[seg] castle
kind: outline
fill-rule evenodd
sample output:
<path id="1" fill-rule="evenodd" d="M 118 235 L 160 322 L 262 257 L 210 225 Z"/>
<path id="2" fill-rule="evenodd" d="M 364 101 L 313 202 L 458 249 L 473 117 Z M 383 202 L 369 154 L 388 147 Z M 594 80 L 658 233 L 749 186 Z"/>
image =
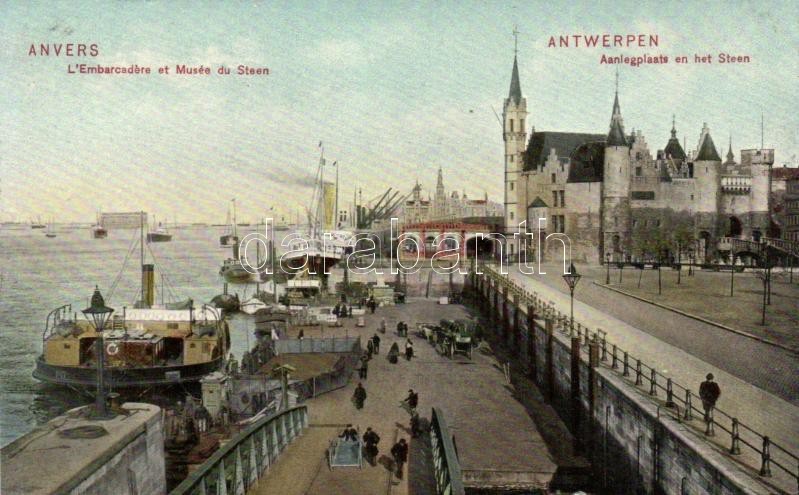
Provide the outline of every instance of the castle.
<path id="1" fill-rule="evenodd" d="M 510 87 L 503 109 L 505 230 L 507 238 L 506 255 L 515 260 L 526 250 L 529 259 L 539 242 L 527 236 L 513 236 L 523 221 L 527 232 L 538 232 L 540 218 L 547 219 L 542 224 L 543 234 L 564 233 L 570 240 L 573 259 L 592 262 L 687 256 L 694 256 L 698 262 L 719 256 L 719 238 L 727 237 L 755 240 L 766 235 L 769 224 L 769 178 L 774 152 L 769 149 L 740 150 L 740 162 L 735 162 L 731 145 L 723 162 L 705 123 L 702 129 L 695 152 L 687 154 L 680 143 L 673 119 L 671 134 L 664 148 L 653 154 L 642 132 L 625 133 L 618 92 L 618 77 L 608 133 L 598 134 L 531 130 L 529 141 L 525 125 L 528 115 L 526 98 L 522 95 L 517 59 L 514 55 Z M 546 250 L 562 249 L 559 242 L 548 242 Z"/>

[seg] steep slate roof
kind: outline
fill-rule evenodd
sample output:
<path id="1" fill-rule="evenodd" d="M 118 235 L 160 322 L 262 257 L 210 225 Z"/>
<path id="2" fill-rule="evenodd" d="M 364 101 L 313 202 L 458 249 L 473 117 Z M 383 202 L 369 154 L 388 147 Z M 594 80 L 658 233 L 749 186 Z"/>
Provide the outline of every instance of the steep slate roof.
<path id="1" fill-rule="evenodd" d="M 592 182 L 599 182 L 603 180 L 604 158 L 606 143 L 603 141 L 595 141 L 582 144 L 571 154 L 571 162 L 567 182 L 571 183 Z"/>
<path id="2" fill-rule="evenodd" d="M 522 100 L 522 96 L 519 77 L 518 66 L 516 57 L 514 57 L 513 69 L 512 70 L 512 75 L 508 98 L 514 101 L 516 105 Z"/>
<path id="3" fill-rule="evenodd" d="M 606 136 L 599 134 L 576 133 L 564 132 L 532 132 L 524 158 L 524 170 L 528 170 L 542 168 L 552 148 L 554 148 L 559 158 L 565 158 L 570 157 L 576 148 L 585 143 L 596 141 L 604 141 Z"/>
<path id="4" fill-rule="evenodd" d="M 722 161 L 717 151 L 709 132 L 705 136 L 699 151 L 696 157 L 695 161 Z"/>
<path id="5" fill-rule="evenodd" d="M 607 138 L 607 146 L 627 146 L 627 141 L 624 133 L 620 109 L 618 97 L 618 91 L 615 96 L 613 110 L 609 132 Z"/>
<path id="6" fill-rule="evenodd" d="M 677 134 L 675 121 L 675 117 L 673 115 L 673 123 L 671 131 L 671 136 L 664 150 L 664 153 L 667 158 L 671 158 L 677 160 L 685 160 L 686 155 L 677 137 Z"/>

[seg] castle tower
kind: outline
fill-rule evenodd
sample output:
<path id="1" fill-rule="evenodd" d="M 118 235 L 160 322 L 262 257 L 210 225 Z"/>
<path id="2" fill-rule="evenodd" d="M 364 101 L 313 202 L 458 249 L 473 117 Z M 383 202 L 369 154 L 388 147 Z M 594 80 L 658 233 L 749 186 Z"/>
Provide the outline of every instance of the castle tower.
<path id="1" fill-rule="evenodd" d="M 434 215 L 437 220 L 446 217 L 448 208 L 447 207 L 448 201 L 447 199 L 443 182 L 443 173 L 441 168 L 439 166 L 435 197 L 435 210 Z"/>
<path id="2" fill-rule="evenodd" d="M 708 256 L 715 248 L 716 239 L 720 236 L 726 235 L 726 228 L 720 220 L 719 215 L 721 200 L 721 159 L 710 134 L 708 126 L 704 122 L 699 144 L 693 165 L 695 184 L 695 200 L 694 204 L 696 215 L 696 224 L 698 232 L 708 232 L 713 236 L 705 242 L 709 242 L 705 249 Z"/>
<path id="3" fill-rule="evenodd" d="M 519 201 L 521 186 L 520 180 L 523 169 L 523 158 L 527 137 L 525 126 L 525 121 L 527 114 L 527 101 L 522 95 L 516 54 L 514 59 L 509 93 L 504 102 L 503 111 L 504 168 L 504 186 L 505 232 L 509 237 L 517 230 L 519 223 L 525 219 L 523 213 L 526 206 Z M 507 254 L 513 256 L 519 253 L 519 246 L 509 242 Z"/>
<path id="4" fill-rule="evenodd" d="M 611 120 L 605 148 L 603 167 L 602 216 L 603 246 L 604 253 L 611 253 L 614 260 L 622 260 L 626 254 L 631 253 L 630 204 L 630 146 L 624 131 L 618 96 L 618 72 L 616 78 L 616 89 Z"/>

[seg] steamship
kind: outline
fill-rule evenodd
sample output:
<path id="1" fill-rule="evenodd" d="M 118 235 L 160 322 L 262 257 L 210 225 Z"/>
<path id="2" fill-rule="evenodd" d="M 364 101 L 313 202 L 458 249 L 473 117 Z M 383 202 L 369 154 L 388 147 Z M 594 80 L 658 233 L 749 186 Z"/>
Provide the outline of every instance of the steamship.
<path id="1" fill-rule="evenodd" d="M 217 309 L 206 305 L 196 307 L 191 299 L 181 303 L 155 305 L 154 264 L 142 264 L 142 298 L 131 308 L 124 307 L 110 318 L 101 336 L 87 319 L 79 319 L 71 305 L 60 306 L 48 314 L 42 336 L 42 354 L 37 360 L 33 375 L 38 380 L 53 384 L 73 387 L 91 388 L 96 386 L 98 353 L 96 342 L 101 339 L 104 364 L 104 380 L 111 389 L 140 388 L 181 384 L 196 382 L 206 375 L 225 368 L 230 347 L 230 336 L 228 323 Z"/>

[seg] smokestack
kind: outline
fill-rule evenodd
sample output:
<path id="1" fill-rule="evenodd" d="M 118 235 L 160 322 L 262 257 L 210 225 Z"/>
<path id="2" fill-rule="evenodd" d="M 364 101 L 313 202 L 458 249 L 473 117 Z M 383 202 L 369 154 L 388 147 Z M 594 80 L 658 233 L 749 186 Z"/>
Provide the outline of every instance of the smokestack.
<path id="1" fill-rule="evenodd" d="M 142 264 L 142 305 L 146 308 L 151 308 L 154 303 L 154 264 Z"/>

